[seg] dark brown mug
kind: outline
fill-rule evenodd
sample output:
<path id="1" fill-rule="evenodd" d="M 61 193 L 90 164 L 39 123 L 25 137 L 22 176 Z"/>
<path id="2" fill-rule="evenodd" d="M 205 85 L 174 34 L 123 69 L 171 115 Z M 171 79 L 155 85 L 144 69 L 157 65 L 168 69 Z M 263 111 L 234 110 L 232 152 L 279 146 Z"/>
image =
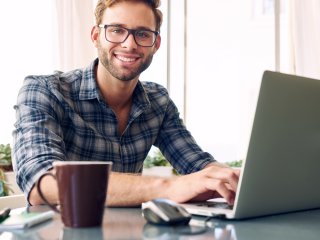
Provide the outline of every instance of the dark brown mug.
<path id="1" fill-rule="evenodd" d="M 60 237 L 59 239 L 64 240 L 104 240 L 103 232 L 103 228 L 99 227 L 85 228 L 71 228 L 65 227 L 64 229 L 63 227 L 63 232 L 61 232 Z"/>
<path id="2" fill-rule="evenodd" d="M 62 221 L 66 227 L 89 227 L 100 226 L 102 223 L 107 193 L 107 189 L 112 163 L 113 162 L 91 161 L 58 161 L 53 163 L 55 174 L 48 172 L 42 175 L 37 182 L 37 189 L 40 196 L 47 205 L 55 211 L 61 214 Z M 60 210 L 54 205 L 48 202 L 41 189 L 41 181 L 43 177 L 48 175 L 53 177 L 57 181 Z"/>

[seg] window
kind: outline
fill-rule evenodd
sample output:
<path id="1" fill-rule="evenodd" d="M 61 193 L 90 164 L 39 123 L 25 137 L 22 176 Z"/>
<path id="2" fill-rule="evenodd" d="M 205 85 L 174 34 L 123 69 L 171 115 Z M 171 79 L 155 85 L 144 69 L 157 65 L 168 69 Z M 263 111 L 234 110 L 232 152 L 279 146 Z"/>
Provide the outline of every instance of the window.
<path id="1" fill-rule="evenodd" d="M 267 3 L 271 1 L 259 1 L 245 0 L 241 1 L 209 0 L 203 0 L 200 5 L 198 1 L 188 1 L 187 12 L 187 69 L 186 122 L 187 126 L 199 144 L 203 149 L 212 153 L 214 157 L 220 161 L 230 161 L 242 159 L 245 155 L 246 147 L 250 132 L 252 119 L 255 108 L 256 99 L 263 71 L 267 70 L 274 70 L 274 18 L 270 11 L 270 4 L 265 5 L 267 13 L 263 15 L 263 9 L 257 14 L 255 2 Z"/>

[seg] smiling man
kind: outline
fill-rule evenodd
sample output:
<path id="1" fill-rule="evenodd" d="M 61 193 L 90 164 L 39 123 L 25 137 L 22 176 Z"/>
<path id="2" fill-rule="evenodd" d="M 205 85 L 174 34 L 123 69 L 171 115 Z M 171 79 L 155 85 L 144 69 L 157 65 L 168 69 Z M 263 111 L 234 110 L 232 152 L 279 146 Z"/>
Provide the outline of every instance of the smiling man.
<path id="1" fill-rule="evenodd" d="M 232 205 L 240 173 L 216 162 L 210 154 L 202 151 L 184 125 L 174 104 L 165 88 L 155 83 L 139 81 L 140 74 L 151 64 L 154 55 L 160 47 L 161 38 L 159 33 L 162 19 L 162 15 L 159 9 L 159 0 L 99 0 L 95 11 L 96 23 L 91 32 L 91 38 L 99 56 L 86 68 L 64 73 L 58 72 L 51 75 L 26 77 L 15 107 L 17 119 L 14 134 L 14 158 L 18 184 L 25 193 L 30 203 L 34 205 L 43 203 L 35 187 L 35 183 L 42 174 L 52 170 L 52 162 L 57 161 L 87 160 L 98 161 L 113 161 L 113 166 L 109 184 L 107 205 L 112 206 L 134 206 L 157 197 L 168 198 L 178 202 L 184 202 L 192 200 L 201 200 L 222 196 Z M 141 176 L 143 162 L 153 144 L 157 146 L 181 176 L 172 178 Z M 58 202 L 56 181 L 49 177 L 44 177 L 42 181 L 44 193 L 53 204 Z"/>

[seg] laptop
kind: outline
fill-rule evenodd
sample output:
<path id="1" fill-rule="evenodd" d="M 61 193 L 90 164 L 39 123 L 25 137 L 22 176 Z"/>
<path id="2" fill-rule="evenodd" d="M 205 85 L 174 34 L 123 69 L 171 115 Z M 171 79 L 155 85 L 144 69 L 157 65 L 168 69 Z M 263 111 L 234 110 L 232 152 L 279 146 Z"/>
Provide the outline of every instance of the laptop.
<path id="1" fill-rule="evenodd" d="M 249 142 L 246 157 L 243 163 L 234 205 L 232 209 L 216 207 L 215 200 L 203 203 L 192 203 L 182 204 L 191 214 L 207 216 L 217 216 L 232 219 L 241 219 L 311 209 L 320 208 L 320 89 L 320 84 L 319 80 L 269 71 L 265 71 L 263 75 Z"/>

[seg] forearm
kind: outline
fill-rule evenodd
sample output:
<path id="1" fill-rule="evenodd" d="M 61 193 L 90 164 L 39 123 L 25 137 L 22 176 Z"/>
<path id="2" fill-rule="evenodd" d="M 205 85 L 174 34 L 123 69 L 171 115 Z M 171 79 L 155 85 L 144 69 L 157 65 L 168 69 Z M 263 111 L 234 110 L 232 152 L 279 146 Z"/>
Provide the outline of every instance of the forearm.
<path id="1" fill-rule="evenodd" d="M 216 161 L 211 163 L 210 163 L 205 166 L 204 168 L 207 168 L 211 166 L 223 167 L 230 168 L 227 164 Z"/>
<path id="2" fill-rule="evenodd" d="M 41 189 L 44 195 L 49 202 L 53 204 L 57 204 L 58 202 L 58 192 L 56 180 L 53 177 L 49 176 L 44 176 L 41 182 Z M 32 205 L 37 205 L 44 204 L 44 202 L 38 193 L 36 184 L 35 184 L 30 192 L 28 199 L 29 203 Z M 53 173 L 53 170 L 49 171 Z"/>
<path id="3" fill-rule="evenodd" d="M 112 172 L 109 180 L 108 187 L 107 200 L 106 204 L 109 206 L 135 206 L 139 205 L 143 202 L 159 197 L 167 197 L 168 193 L 166 192 L 167 188 L 168 190 L 169 180 L 165 178 L 146 176 L 135 175 L 131 174 L 120 173 L 116 173 Z M 41 188 L 44 195 L 50 203 L 54 204 L 58 204 L 58 193 L 57 184 L 55 180 L 50 176 L 45 176 L 41 182 Z M 44 202 L 41 198 L 37 190 L 36 184 L 34 186 L 29 195 L 29 201 L 31 205 L 37 205 L 44 204 Z"/>
<path id="4" fill-rule="evenodd" d="M 215 163 L 212 164 L 201 171 L 183 176 L 168 178 L 135 175 L 124 173 L 118 173 L 112 172 L 109 179 L 106 204 L 111 207 L 120 207 L 137 206 L 144 202 L 148 201 L 155 198 L 167 198 L 180 203 L 186 202 L 192 200 L 204 200 L 216 197 L 224 197 L 229 203 L 233 204 L 234 198 L 234 194 L 236 191 L 240 171 Z M 44 194 L 50 203 L 54 204 L 58 204 L 58 194 L 57 185 L 54 179 L 50 176 L 46 176 L 42 179 L 41 188 Z M 33 205 L 38 205 L 44 203 L 39 194 L 35 185 L 29 196 L 29 202 Z"/>
<path id="5" fill-rule="evenodd" d="M 148 176 L 132 175 L 134 174 L 117 173 L 113 172 L 110 177 L 108 186 L 107 203 L 108 206 L 135 206 L 139 205 L 143 202 L 149 201 L 154 198 L 164 198 L 168 197 L 167 189 L 170 184 L 170 180 L 165 178 Z"/>
<path id="6" fill-rule="evenodd" d="M 175 177 L 167 178 L 135 175 L 122 173 L 111 173 L 108 189 L 107 200 L 107 206 L 135 206 L 155 198 L 167 198 L 179 203 L 182 203 L 190 201 L 202 201 L 216 197 L 223 197 L 231 204 L 233 204 L 235 191 L 236 191 L 239 174 L 239 172 L 217 162 L 208 164 L 209 166 L 202 170 L 195 173 Z"/>

